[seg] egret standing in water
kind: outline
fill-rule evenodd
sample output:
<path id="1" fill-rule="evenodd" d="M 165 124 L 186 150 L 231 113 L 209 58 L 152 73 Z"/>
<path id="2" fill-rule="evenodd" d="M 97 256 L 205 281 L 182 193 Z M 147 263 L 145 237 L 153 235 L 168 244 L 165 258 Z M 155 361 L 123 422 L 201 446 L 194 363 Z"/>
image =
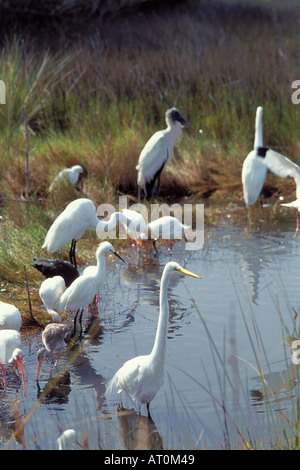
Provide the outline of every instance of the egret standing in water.
<path id="1" fill-rule="evenodd" d="M 138 171 L 137 184 L 138 182 L 138 200 L 140 203 L 140 191 L 142 187 L 147 199 L 152 198 L 152 204 L 154 197 L 156 179 L 157 181 L 157 188 L 156 190 L 159 194 L 160 188 L 160 176 L 163 169 L 167 162 L 172 158 L 174 146 L 177 139 L 182 135 L 182 125 L 188 129 L 197 137 L 197 135 L 185 118 L 182 115 L 178 109 L 173 107 L 167 111 L 165 116 L 167 128 L 156 132 L 148 141 L 140 154 L 138 164 L 136 168 Z"/>
<path id="2" fill-rule="evenodd" d="M 152 351 L 149 355 L 138 356 L 124 363 L 122 367 L 118 370 L 110 381 L 107 390 L 108 397 L 112 391 L 116 386 L 119 392 L 125 391 L 129 396 L 138 408 L 139 412 L 142 405 L 146 403 L 148 415 L 150 415 L 149 407 L 150 403 L 155 397 L 163 383 L 167 331 L 169 315 L 169 310 L 167 294 L 168 283 L 171 275 L 175 273 L 179 273 L 200 279 L 197 275 L 190 272 L 183 268 L 177 262 L 168 262 L 164 268 L 161 280 L 160 293 L 160 310 L 157 329 L 154 344 Z"/>
<path id="3" fill-rule="evenodd" d="M 104 285 L 106 278 L 106 262 L 105 255 L 108 253 L 112 253 L 124 262 L 124 260 L 115 251 L 113 247 L 109 242 L 105 241 L 99 245 L 96 252 L 97 266 L 93 267 L 89 267 L 85 269 L 83 274 L 70 285 L 61 296 L 57 307 L 58 311 L 67 310 L 71 311 L 73 310 L 77 310 L 74 320 L 74 332 L 75 330 L 77 316 L 80 310 L 80 321 L 82 315 L 83 309 L 92 302 L 99 289 Z"/>

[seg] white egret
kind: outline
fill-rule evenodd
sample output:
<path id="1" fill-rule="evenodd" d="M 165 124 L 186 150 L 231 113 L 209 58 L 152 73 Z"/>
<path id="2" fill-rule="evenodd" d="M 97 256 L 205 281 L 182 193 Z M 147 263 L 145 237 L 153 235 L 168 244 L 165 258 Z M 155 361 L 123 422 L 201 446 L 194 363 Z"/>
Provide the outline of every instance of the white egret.
<path id="1" fill-rule="evenodd" d="M 51 278 L 57 276 L 61 276 L 64 280 L 67 288 L 79 275 L 79 271 L 73 264 L 63 260 L 55 259 L 38 258 L 34 258 L 31 265 L 43 274 L 47 278 Z"/>
<path id="2" fill-rule="evenodd" d="M 42 247 L 43 249 L 47 249 L 48 252 L 53 253 L 63 246 L 71 242 L 71 247 L 69 253 L 71 263 L 76 266 L 76 260 L 75 253 L 77 240 L 83 235 L 86 230 L 95 230 L 99 220 L 97 217 L 95 204 L 91 200 L 84 198 L 80 198 L 69 203 L 62 213 L 58 216 L 49 229 Z"/>
<path id="3" fill-rule="evenodd" d="M 77 240 L 83 235 L 86 230 L 97 230 L 98 236 L 102 232 L 106 232 L 115 227 L 121 220 L 128 224 L 130 223 L 122 213 L 118 212 L 114 212 L 108 220 L 99 220 L 96 214 L 96 208 L 94 204 L 91 200 L 84 198 L 80 198 L 71 202 L 57 218 L 49 229 L 42 248 L 46 248 L 48 252 L 53 253 L 63 246 L 71 242 L 71 247 L 69 253 L 71 263 L 76 266 L 76 261 L 75 252 Z"/>
<path id="4" fill-rule="evenodd" d="M 21 327 L 22 323 L 22 318 L 20 312 L 14 305 L 10 304 L 0 301 L 0 330 L 7 329 L 9 329 L 19 331 Z"/>
<path id="5" fill-rule="evenodd" d="M 71 183 L 72 185 L 76 185 L 81 177 L 87 174 L 86 170 L 83 169 L 81 165 L 75 165 L 70 168 L 65 168 L 59 172 L 59 173 L 51 184 L 48 191 L 52 191 L 54 189 L 55 185 L 61 181 L 67 181 Z"/>
<path id="6" fill-rule="evenodd" d="M 140 190 L 142 188 L 147 198 L 152 198 L 152 203 L 154 196 L 156 179 L 157 181 L 157 191 L 159 194 L 160 188 L 160 176 L 163 169 L 166 164 L 173 156 L 173 150 L 176 140 L 182 135 L 182 125 L 188 129 L 197 137 L 197 135 L 190 125 L 182 115 L 177 108 L 172 108 L 166 111 L 165 117 L 167 126 L 166 129 L 158 131 L 150 138 L 144 147 L 139 157 L 138 165 L 135 167 L 138 171 L 137 184 L 138 182 L 138 200 L 140 203 Z"/>
<path id="7" fill-rule="evenodd" d="M 77 310 L 74 320 L 74 330 L 75 332 L 76 319 L 79 312 L 81 309 L 80 319 L 84 308 L 91 303 L 101 287 L 103 286 L 106 280 L 106 262 L 105 255 L 108 253 L 112 253 L 124 262 L 124 260 L 115 252 L 113 247 L 109 242 L 105 241 L 99 245 L 96 251 L 97 266 L 89 267 L 85 269 L 83 274 L 72 283 L 65 291 L 60 298 L 57 309 L 58 311 L 67 310 Z"/>
<path id="8" fill-rule="evenodd" d="M 249 206 L 254 204 L 260 195 L 266 177 L 267 167 L 264 159 L 259 154 L 259 148 L 263 146 L 263 136 L 262 121 L 263 109 L 260 105 L 256 110 L 255 131 L 254 149 L 250 152 L 244 161 L 242 169 L 242 177 L 243 193 L 246 206 Z"/>
<path id="9" fill-rule="evenodd" d="M 55 276 L 45 280 L 41 285 L 39 290 L 39 294 L 42 301 L 52 319 L 56 323 L 61 323 L 61 318 L 57 310 L 60 299 L 62 295 L 66 289 L 66 285 L 63 277 L 59 276 Z"/>
<path id="10" fill-rule="evenodd" d="M 23 369 L 23 353 L 21 349 L 21 338 L 19 332 L 15 330 L 11 329 L 7 329 L 3 330 L 0 330 L 0 363 L 3 377 L 4 387 L 6 387 L 4 364 L 9 364 L 15 367 L 18 373 L 20 372 L 23 381 L 24 391 L 24 397 L 26 393 L 24 372 Z"/>
<path id="11" fill-rule="evenodd" d="M 54 367 L 56 366 L 61 355 L 64 350 L 68 344 L 71 338 L 71 328 L 67 325 L 60 323 L 51 323 L 46 326 L 42 333 L 42 339 L 44 346 L 39 349 L 37 353 L 37 371 L 36 380 L 38 383 L 38 380 L 43 361 L 46 357 L 50 357 L 55 359 Z"/>
<path id="12" fill-rule="evenodd" d="M 170 276 L 175 273 L 179 273 L 200 279 L 199 276 L 188 271 L 175 262 L 168 262 L 164 268 L 161 280 L 160 293 L 160 310 L 154 345 L 151 353 L 148 355 L 139 356 L 125 362 L 122 367 L 118 370 L 110 381 L 107 390 L 108 397 L 113 389 L 117 387 L 118 393 L 125 391 L 135 404 L 139 411 L 143 404 L 147 405 L 148 416 L 150 414 L 149 405 L 156 395 L 163 383 L 166 342 L 169 312 L 167 293 L 168 284 Z"/>

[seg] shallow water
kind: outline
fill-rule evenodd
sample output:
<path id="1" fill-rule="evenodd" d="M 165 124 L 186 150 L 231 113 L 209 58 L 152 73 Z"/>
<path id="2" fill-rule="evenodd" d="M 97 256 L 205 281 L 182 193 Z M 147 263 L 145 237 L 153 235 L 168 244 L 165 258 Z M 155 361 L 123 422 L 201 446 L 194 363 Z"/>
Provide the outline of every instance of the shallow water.
<path id="1" fill-rule="evenodd" d="M 41 333 L 34 335 L 22 332 L 25 360 L 26 397 L 18 378 L 13 371 L 7 371 L 7 390 L 0 390 L 1 446 L 11 449 L 21 448 L 21 444 L 11 438 L 17 416 L 26 421 L 23 437 L 27 449 L 57 449 L 56 440 L 62 431 L 69 428 L 77 429 L 80 440 L 87 435 L 89 449 L 125 449 L 146 448 L 195 449 L 242 445 L 236 427 L 243 432 L 246 440 L 263 438 L 270 442 L 269 420 L 283 427 L 280 411 L 289 414 L 295 405 L 294 394 L 288 391 L 286 373 L 295 370 L 290 358 L 290 348 L 283 346 L 283 336 L 294 333 L 294 323 L 298 329 L 299 318 L 294 314 L 299 312 L 299 270 L 300 238 L 294 241 L 294 221 L 277 223 L 264 222 L 250 233 L 240 228 L 227 226 L 221 229 L 206 228 L 204 248 L 197 251 L 185 251 L 183 241 L 174 245 L 171 252 L 167 245 L 159 245 L 158 257 L 150 250 L 148 257 L 137 253 L 135 248 L 128 254 L 124 265 L 114 258 L 108 261 L 107 286 L 101 294 L 99 309 L 99 328 L 83 336 L 71 352 L 71 364 L 67 366 L 67 357 L 62 357 L 60 367 L 65 369 L 59 380 L 41 401 L 36 401 L 48 387 L 50 373 L 54 378 L 57 374 L 50 362 L 44 362 L 38 387 L 35 380 L 36 370 L 36 352 L 41 344 Z M 170 319 L 169 324 L 164 385 L 151 404 L 151 420 L 147 418 L 145 408 L 141 416 L 127 411 L 133 405 L 123 400 L 123 409 L 118 408 L 119 396 L 115 394 L 109 402 L 105 396 L 107 382 L 124 361 L 138 354 L 147 354 L 152 348 L 157 322 L 160 277 L 164 266 L 170 260 L 176 261 L 189 270 L 201 276 L 201 280 L 178 275 L 171 278 L 169 286 Z M 264 400 L 262 381 L 257 373 L 260 357 L 265 377 L 273 391 L 268 406 Z M 222 411 L 221 403 L 225 404 L 226 414 Z"/>

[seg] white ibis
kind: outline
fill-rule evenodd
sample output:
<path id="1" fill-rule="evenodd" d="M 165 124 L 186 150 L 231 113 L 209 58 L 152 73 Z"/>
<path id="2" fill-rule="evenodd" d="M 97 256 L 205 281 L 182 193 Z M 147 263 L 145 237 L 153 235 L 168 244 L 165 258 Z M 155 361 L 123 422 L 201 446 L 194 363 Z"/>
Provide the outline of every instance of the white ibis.
<path id="1" fill-rule="evenodd" d="M 61 355 L 64 350 L 68 344 L 71 338 L 71 330 L 69 326 L 61 323 L 52 323 L 47 325 L 43 331 L 42 335 L 42 339 L 44 346 L 39 349 L 37 353 L 37 370 L 36 381 L 38 382 L 40 372 L 44 359 L 48 357 L 55 359 L 54 367 L 56 366 Z"/>
<path id="2" fill-rule="evenodd" d="M 42 301 L 52 319 L 56 323 L 61 323 L 61 318 L 57 310 L 58 305 L 61 297 L 64 292 L 65 292 L 66 288 L 65 282 L 62 276 L 55 276 L 45 280 L 41 285 L 39 290 L 39 294 Z"/>
<path id="3" fill-rule="evenodd" d="M 23 368 L 23 353 L 21 347 L 21 338 L 19 332 L 15 330 L 11 329 L 6 329 L 4 330 L 0 330 L 0 361 L 2 372 L 3 377 L 4 387 L 6 387 L 6 383 L 4 365 L 9 364 L 15 367 L 18 373 L 20 373 L 23 381 L 24 393 L 24 397 L 26 393 L 25 380 Z"/>
<path id="4" fill-rule="evenodd" d="M 85 269 L 82 275 L 73 282 L 65 291 L 60 298 L 58 305 L 58 311 L 67 310 L 71 311 L 73 310 L 77 310 L 74 320 L 74 330 L 75 332 L 76 317 L 81 309 L 80 319 L 84 308 L 91 303 L 101 287 L 106 282 L 106 262 L 105 255 L 108 253 L 112 253 L 124 262 L 124 260 L 115 252 L 113 247 L 109 242 L 105 241 L 99 245 L 96 251 L 97 266 L 92 266 Z"/>
<path id="5" fill-rule="evenodd" d="M 0 330 L 7 329 L 9 329 L 19 331 L 21 327 L 22 323 L 22 319 L 21 315 L 19 311 L 14 305 L 10 304 L 0 301 Z"/>
<path id="6" fill-rule="evenodd" d="M 52 191 L 57 183 L 61 181 L 67 181 L 71 183 L 72 185 L 76 185 L 78 182 L 81 176 L 83 176 L 87 174 L 86 170 L 83 169 L 81 165 L 75 165 L 70 168 L 65 168 L 59 172 L 59 173 L 51 184 L 48 191 Z"/>
<path id="7" fill-rule="evenodd" d="M 67 288 L 79 275 L 79 270 L 71 263 L 63 260 L 55 259 L 38 258 L 36 257 L 31 264 L 31 265 L 43 274 L 47 278 L 51 278 L 57 276 L 61 276 L 64 280 Z"/>
<path id="8" fill-rule="evenodd" d="M 167 127 L 166 129 L 158 131 L 150 138 L 144 147 L 139 157 L 138 165 L 135 167 L 138 171 L 137 183 L 138 185 L 138 200 L 140 203 L 140 191 L 142 187 L 147 199 L 152 198 L 152 203 L 154 196 L 156 179 L 157 181 L 157 191 L 159 194 L 160 188 L 160 176 L 163 169 L 166 164 L 173 156 L 173 149 L 177 139 L 182 135 L 182 126 L 183 126 L 190 130 L 196 137 L 197 135 L 185 118 L 182 115 L 178 109 L 173 107 L 173 108 L 167 110 L 165 116 Z"/>
<path id="9" fill-rule="evenodd" d="M 146 403 L 149 416 L 150 414 L 149 407 L 150 403 L 155 397 L 163 383 L 164 375 L 164 367 L 169 311 L 167 292 L 168 284 L 170 276 L 175 273 L 179 273 L 200 279 L 199 277 L 183 268 L 177 263 L 173 262 L 168 262 L 164 268 L 161 279 L 160 294 L 160 309 L 155 339 L 153 348 L 150 354 L 136 357 L 124 363 L 122 367 L 118 370 L 110 381 L 107 390 L 108 397 L 113 389 L 117 387 L 118 393 L 125 391 L 133 401 L 139 412 L 142 405 Z"/>
<path id="10" fill-rule="evenodd" d="M 248 155 L 244 161 L 242 169 L 242 175 L 243 193 L 246 206 L 250 206 L 254 204 L 260 195 L 266 177 L 267 169 L 266 163 L 259 153 L 259 148 L 263 146 L 263 136 L 262 121 L 263 109 L 260 105 L 256 110 L 255 133 L 254 148 Z"/>

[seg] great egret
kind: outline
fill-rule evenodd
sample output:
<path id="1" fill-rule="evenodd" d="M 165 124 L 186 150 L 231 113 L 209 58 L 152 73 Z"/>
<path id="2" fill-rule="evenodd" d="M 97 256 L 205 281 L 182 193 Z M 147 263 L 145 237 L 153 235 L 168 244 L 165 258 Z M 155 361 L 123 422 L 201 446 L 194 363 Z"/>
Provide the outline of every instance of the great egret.
<path id="1" fill-rule="evenodd" d="M 84 198 L 80 198 L 69 203 L 62 213 L 58 216 L 49 229 L 42 247 L 43 249 L 47 249 L 48 252 L 53 253 L 63 246 L 71 242 L 71 247 L 69 253 L 71 263 L 76 266 L 76 258 L 75 253 L 77 240 L 83 235 L 86 230 L 96 230 L 99 220 L 96 214 L 96 209 L 95 205 L 91 200 Z"/>
<path id="2" fill-rule="evenodd" d="M 249 206 L 254 204 L 261 193 L 262 188 L 266 177 L 267 167 L 264 159 L 259 154 L 259 148 L 263 146 L 263 136 L 262 121 L 263 109 L 260 105 L 256 110 L 255 131 L 254 149 L 250 152 L 244 161 L 242 169 L 242 180 L 244 199 L 246 206 Z"/>
<path id="3" fill-rule="evenodd" d="M 18 373 L 20 371 L 23 382 L 24 390 L 24 397 L 26 393 L 24 372 L 23 369 L 23 353 L 21 349 L 21 338 L 19 332 L 15 330 L 11 329 L 6 329 L 4 330 L 0 330 L 0 363 L 3 377 L 4 387 L 6 387 L 4 364 L 9 364 L 15 367 Z"/>
<path id="4" fill-rule="evenodd" d="M 21 327 L 22 323 L 22 318 L 20 312 L 14 305 L 10 304 L 0 301 L 0 330 L 7 329 L 9 329 L 19 331 Z"/>
<path id="5" fill-rule="evenodd" d="M 124 262 L 124 260 L 115 252 L 113 247 L 109 242 L 105 241 L 99 245 L 96 251 L 97 266 L 86 268 L 81 276 L 74 281 L 65 291 L 61 296 L 57 307 L 58 311 L 67 310 L 77 310 L 74 320 L 74 332 L 75 330 L 76 320 L 79 312 L 81 309 L 80 320 L 84 308 L 91 303 L 101 287 L 103 286 L 106 280 L 106 262 L 105 255 L 108 253 L 112 253 Z"/>
<path id="6" fill-rule="evenodd" d="M 60 171 L 56 178 L 54 180 L 51 184 L 48 191 L 52 191 L 54 189 L 55 185 L 61 181 L 68 181 L 73 185 L 77 184 L 81 176 L 83 176 L 87 174 L 86 170 L 83 169 L 81 165 L 75 165 L 70 168 L 66 168 Z"/>
<path id="7" fill-rule="evenodd" d="M 259 155 L 264 161 L 267 168 L 271 171 L 278 176 L 283 177 L 289 176 L 293 178 L 296 184 L 296 200 L 289 203 L 283 203 L 280 205 L 288 207 L 293 207 L 297 209 L 296 220 L 296 229 L 294 237 L 295 239 L 298 235 L 299 231 L 299 221 L 300 199 L 300 167 L 289 159 L 281 154 L 271 149 L 263 147 L 260 147 L 258 150 Z"/>
<path id="8" fill-rule="evenodd" d="M 138 171 L 137 183 L 138 185 L 138 200 L 140 203 L 140 190 L 142 188 L 148 200 L 151 196 L 153 202 L 155 190 L 155 183 L 157 179 L 157 191 L 159 194 L 160 186 L 160 176 L 163 169 L 166 164 L 173 156 L 173 150 L 176 140 L 182 135 L 182 125 L 188 129 L 197 137 L 197 135 L 190 125 L 182 115 L 177 108 L 172 108 L 167 110 L 165 116 L 167 127 L 166 129 L 158 131 L 150 138 L 144 147 L 139 157 L 138 165 L 135 167 Z"/>
<path id="9" fill-rule="evenodd" d="M 41 285 L 39 290 L 39 294 L 41 299 L 53 321 L 53 322 L 57 323 L 61 323 L 61 318 L 57 310 L 58 305 L 61 297 L 63 293 L 64 293 L 66 289 L 66 285 L 63 277 L 59 276 L 55 276 L 45 280 Z"/>
<path id="10" fill-rule="evenodd" d="M 149 405 L 156 395 L 163 383 L 164 373 L 164 366 L 169 310 L 167 294 L 168 283 L 171 275 L 175 273 L 179 273 L 199 279 L 199 276 L 188 271 L 175 262 L 170 262 L 165 265 L 161 279 L 160 294 L 160 310 L 154 345 L 152 351 L 149 355 L 138 356 L 124 363 L 122 367 L 118 370 L 110 381 L 107 390 L 108 397 L 115 387 L 118 387 L 118 393 L 125 391 L 135 404 L 139 411 L 143 404 L 147 405 L 148 416 L 150 414 Z"/>
<path id="11" fill-rule="evenodd" d="M 67 288 L 79 275 L 79 271 L 73 264 L 63 260 L 55 259 L 38 258 L 34 258 L 33 263 L 30 264 L 44 275 L 47 278 L 52 278 L 56 276 L 61 276 L 64 280 Z"/>
<path id="12" fill-rule="evenodd" d="M 61 355 L 64 350 L 68 344 L 71 338 L 71 328 L 67 325 L 60 323 L 51 323 L 46 326 L 42 333 L 42 339 L 44 346 L 39 349 L 37 353 L 37 371 L 36 380 L 38 383 L 38 380 L 43 361 L 47 357 L 55 358 L 55 362 L 54 367 L 56 366 Z"/>

